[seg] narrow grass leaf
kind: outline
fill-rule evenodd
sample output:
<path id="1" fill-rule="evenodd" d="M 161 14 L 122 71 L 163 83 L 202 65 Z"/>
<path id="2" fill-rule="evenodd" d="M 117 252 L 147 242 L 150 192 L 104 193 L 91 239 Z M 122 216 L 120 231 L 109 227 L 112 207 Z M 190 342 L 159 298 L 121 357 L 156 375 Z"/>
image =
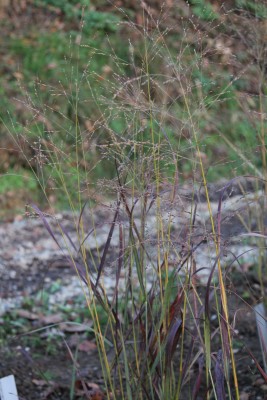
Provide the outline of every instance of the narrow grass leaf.
<path id="1" fill-rule="evenodd" d="M 95 287 L 97 287 L 105 262 L 106 258 L 113 234 L 117 218 L 118 218 L 120 206 L 120 201 L 118 201 L 116 210 L 111 226 L 106 243 L 104 249 L 100 262 L 98 269 L 98 273 L 95 285 Z"/>
<path id="2" fill-rule="evenodd" d="M 60 228 L 63 233 L 67 238 L 69 241 L 71 245 L 77 254 L 77 250 L 76 246 L 68 233 L 64 227 L 58 222 L 58 224 Z"/>
<path id="3" fill-rule="evenodd" d="M 132 230 L 131 228 L 131 242 L 133 250 L 133 252 L 136 268 L 138 278 L 138 282 L 139 281 L 142 293 L 144 300 L 146 297 L 146 292 L 143 280 L 143 274 L 142 267 L 137 249 L 137 248 Z"/>
<path id="4" fill-rule="evenodd" d="M 77 253 L 78 255 L 81 251 L 81 249 L 83 245 L 88 238 L 95 230 L 93 227 L 89 232 L 84 238 L 81 243 L 78 250 L 77 249 Z"/>
<path id="5" fill-rule="evenodd" d="M 48 232 L 60 249 L 61 249 L 61 247 L 53 232 L 51 227 L 47 220 L 47 219 L 44 214 L 36 205 L 32 204 L 31 203 L 30 207 L 33 208 L 41 219 L 44 225 Z"/>
<path id="6" fill-rule="evenodd" d="M 88 199 L 83 205 L 83 206 L 79 215 L 78 222 L 78 234 L 80 234 L 80 228 L 83 214 L 86 206 L 88 202 Z"/>
<path id="7" fill-rule="evenodd" d="M 166 347 L 166 368 L 170 368 L 172 359 L 179 340 L 180 335 L 182 330 L 182 319 L 178 318 L 176 318 L 172 320 L 172 321 L 167 334 Z"/>
<path id="8" fill-rule="evenodd" d="M 210 273 L 207 284 L 205 299 L 205 305 L 204 326 L 204 332 L 205 348 L 206 364 L 206 368 L 207 372 L 210 369 L 211 365 L 211 345 L 210 324 L 210 312 L 209 308 L 210 298 L 210 290 L 211 282 L 215 268 L 217 264 L 220 254 L 216 257 L 216 258 Z"/>
<path id="9" fill-rule="evenodd" d="M 245 237 L 257 237 L 267 239 L 267 236 L 266 235 L 255 232 L 250 232 L 252 233 L 244 233 L 239 235 Z"/>
<path id="10" fill-rule="evenodd" d="M 217 264 L 218 260 L 220 256 L 220 253 L 216 258 L 214 263 L 211 269 L 208 280 L 206 288 L 205 301 L 205 315 L 208 319 L 209 321 L 210 310 L 209 312 L 210 294 L 210 290 L 212 278 Z"/>
<path id="11" fill-rule="evenodd" d="M 247 352 L 248 352 L 255 363 L 256 366 L 262 377 L 267 384 L 267 375 L 263 369 L 260 365 L 253 353 L 249 350 L 251 349 L 246 348 Z"/>
<path id="12" fill-rule="evenodd" d="M 192 396 L 193 400 L 196 400 L 198 396 L 200 389 L 202 381 L 203 372 L 204 368 L 204 358 L 203 353 L 198 359 L 198 375 L 193 389 L 193 393 Z"/>
<path id="13" fill-rule="evenodd" d="M 217 356 L 215 368 L 215 384 L 216 392 L 218 400 L 224 400 L 226 399 L 224 381 L 224 373 L 223 362 L 222 351 L 221 349 L 217 352 Z"/>

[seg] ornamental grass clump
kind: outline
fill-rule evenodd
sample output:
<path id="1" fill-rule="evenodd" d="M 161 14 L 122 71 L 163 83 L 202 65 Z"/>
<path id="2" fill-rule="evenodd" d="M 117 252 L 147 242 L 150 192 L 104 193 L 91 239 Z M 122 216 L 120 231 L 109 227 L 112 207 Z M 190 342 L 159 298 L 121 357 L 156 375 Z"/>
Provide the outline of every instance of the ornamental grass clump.
<path id="1" fill-rule="evenodd" d="M 64 199 L 72 213 L 77 235 L 74 241 L 58 220 L 57 235 L 50 223 L 50 217 L 36 205 L 31 205 L 33 212 L 40 217 L 48 231 L 62 251 L 67 262 L 77 273 L 92 320 L 107 399 L 177 399 L 193 398 L 240 399 L 239 380 L 236 364 L 234 341 L 236 337 L 235 314 L 229 309 L 227 286 L 236 257 L 225 266 L 223 259 L 225 248 L 221 233 L 223 205 L 234 182 L 238 181 L 242 172 L 248 175 L 265 168 L 265 119 L 260 117 L 262 165 L 258 167 L 250 160 L 249 155 L 232 143 L 229 131 L 234 120 L 224 124 L 230 106 L 239 122 L 239 100 L 235 98 L 234 85 L 243 75 L 242 71 L 231 79 L 221 77 L 210 64 L 210 60 L 240 63 L 223 44 L 202 31 L 202 25 L 194 19 L 179 18 L 183 30 L 174 33 L 178 38 L 174 46 L 170 47 L 171 28 L 161 26 L 166 20 L 155 20 L 149 8 L 142 1 L 142 26 L 136 25 L 127 19 L 124 29 L 125 36 L 131 28 L 138 47 L 131 38 L 127 43 L 128 53 L 125 59 L 119 58 L 111 47 L 112 70 L 105 69 L 106 78 L 90 70 L 90 63 L 99 50 L 95 49 L 82 76 L 76 76 L 71 83 L 69 94 L 63 91 L 73 108 L 74 118 L 70 119 L 66 137 L 70 143 L 69 147 L 54 134 L 60 127 L 50 131 L 40 141 L 43 157 L 36 176 L 50 204 L 52 192 Z M 97 118 L 93 123 L 79 114 L 80 90 L 87 85 Z M 221 184 L 217 196 L 217 208 L 215 212 L 208 183 L 210 174 L 216 177 L 217 167 L 226 174 L 228 183 Z M 107 214 L 105 244 L 99 244 L 99 226 L 95 218 L 95 206 L 103 203 Z M 216 32 L 224 32 L 225 22 L 215 13 L 211 19 L 205 17 L 205 24 Z M 195 254 L 204 247 L 216 256 L 205 265 L 198 266 Z M 227 143 L 230 156 L 226 163 L 215 140 Z M 204 222 L 199 224 L 199 205 L 201 195 L 207 211 Z M 266 379 L 266 375 L 255 357 L 249 353 L 261 375 Z M 91 178 L 97 168 L 103 171 L 96 184 Z M 113 278 L 112 289 L 105 287 L 107 274 Z M 259 93 L 260 114 L 263 115 L 264 95 Z M 234 25 L 232 15 L 230 11 L 223 16 Z M 94 251 L 87 246 L 89 238 L 95 242 Z M 105 315 L 105 321 L 100 321 L 99 306 Z M 86 48 L 86 36 L 77 45 Z M 206 275 L 205 282 L 201 278 L 204 271 Z M 229 178 L 229 164 L 233 175 Z M 262 266 L 258 274 L 262 277 Z M 63 240 L 58 239 L 59 231 Z"/>

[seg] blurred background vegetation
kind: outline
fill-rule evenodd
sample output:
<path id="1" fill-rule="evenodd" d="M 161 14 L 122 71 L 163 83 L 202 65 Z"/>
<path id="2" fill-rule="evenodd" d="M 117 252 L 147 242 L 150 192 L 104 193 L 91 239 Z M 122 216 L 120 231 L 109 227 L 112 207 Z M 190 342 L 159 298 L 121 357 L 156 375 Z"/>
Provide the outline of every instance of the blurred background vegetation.
<path id="1" fill-rule="evenodd" d="M 131 0 L 79 0 L 1 0 L 0 5 L 1 25 L 0 48 L 1 53 L 0 76 L 0 206 L 2 218 L 19 211 L 30 201 L 45 203 L 44 191 L 55 209 L 65 208 L 68 202 L 57 188 L 66 183 L 75 193 L 77 176 L 77 158 L 79 163 L 81 194 L 85 200 L 89 196 L 97 200 L 99 192 L 96 182 L 101 179 L 102 184 L 116 176 L 114 161 L 115 154 L 110 145 L 114 139 L 129 152 L 133 133 L 129 114 L 139 111 L 143 116 L 134 132 L 136 142 L 148 140 L 151 123 L 158 127 L 158 139 L 167 135 L 173 149 L 181 155 L 177 158 L 180 182 L 197 177 L 197 167 L 194 163 L 194 145 L 191 140 L 189 117 L 185 109 L 183 92 L 188 93 L 188 102 L 198 131 L 204 165 L 210 182 L 243 174 L 261 175 L 265 161 L 267 41 L 267 8 L 265 1 L 245 0 L 199 0 L 183 1 L 167 0 L 163 7 L 161 0 L 151 0 L 146 4 Z M 145 88 L 144 56 L 146 57 L 150 76 L 150 94 Z M 147 109 L 152 105 L 159 119 L 148 122 Z M 166 180 L 173 167 L 170 162 L 166 167 Z"/>

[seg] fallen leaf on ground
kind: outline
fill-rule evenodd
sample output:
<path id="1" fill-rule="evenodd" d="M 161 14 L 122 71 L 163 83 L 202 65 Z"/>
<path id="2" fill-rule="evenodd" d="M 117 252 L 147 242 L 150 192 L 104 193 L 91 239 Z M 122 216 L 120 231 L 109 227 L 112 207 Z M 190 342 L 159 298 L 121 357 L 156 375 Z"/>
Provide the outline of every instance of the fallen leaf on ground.
<path id="1" fill-rule="evenodd" d="M 47 324 L 55 324 L 61 322 L 63 318 L 61 314 L 51 314 L 53 315 L 42 316 L 40 320 L 42 323 Z"/>
<path id="2" fill-rule="evenodd" d="M 48 384 L 48 382 L 44 380 L 32 379 L 32 382 L 37 386 L 43 387 L 41 386 L 47 386 Z M 49 384 L 54 385 L 55 383 L 51 381 L 50 380 Z"/>
<path id="3" fill-rule="evenodd" d="M 99 386 L 96 384 L 92 382 L 87 382 L 83 380 L 78 380 L 75 382 L 76 394 L 79 396 L 83 396 L 85 395 L 87 399 L 94 400 L 104 400 L 104 395 Z"/>
<path id="4" fill-rule="evenodd" d="M 92 324 L 88 322 L 88 324 L 84 324 L 72 323 L 73 324 L 63 323 L 59 324 L 59 328 L 63 331 L 68 332 L 82 332 L 86 331 L 90 328 Z"/>
<path id="5" fill-rule="evenodd" d="M 96 349 L 97 347 L 95 343 L 91 341 L 87 340 L 85 340 L 81 342 L 78 346 L 78 350 L 88 353 L 89 353 Z"/>
<path id="6" fill-rule="evenodd" d="M 16 312 L 17 316 L 30 320 L 35 320 L 39 319 L 39 316 L 38 315 L 27 310 L 21 309 L 20 309 L 16 310 Z"/>

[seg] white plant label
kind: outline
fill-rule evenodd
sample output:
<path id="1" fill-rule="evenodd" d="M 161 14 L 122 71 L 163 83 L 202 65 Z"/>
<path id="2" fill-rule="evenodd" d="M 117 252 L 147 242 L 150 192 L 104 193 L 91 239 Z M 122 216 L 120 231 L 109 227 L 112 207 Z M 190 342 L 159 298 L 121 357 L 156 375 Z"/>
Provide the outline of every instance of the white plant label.
<path id="1" fill-rule="evenodd" d="M 0 379 L 0 400 L 17 400 L 18 398 L 17 390 L 15 380 L 13 375 L 9 375 Z"/>

